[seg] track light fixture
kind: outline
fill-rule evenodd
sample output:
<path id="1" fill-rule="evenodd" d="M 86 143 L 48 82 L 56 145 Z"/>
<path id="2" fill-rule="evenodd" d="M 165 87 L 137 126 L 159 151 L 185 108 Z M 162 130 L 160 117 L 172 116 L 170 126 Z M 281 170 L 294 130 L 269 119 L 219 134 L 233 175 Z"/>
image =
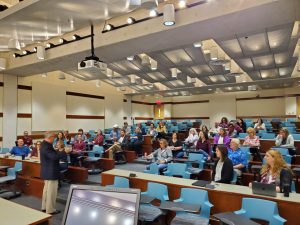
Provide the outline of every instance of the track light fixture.
<path id="1" fill-rule="evenodd" d="M 182 72 L 180 71 L 176 68 L 171 68 L 171 74 L 172 78 L 176 78 L 177 80 L 177 77 L 178 73 Z"/>
<path id="2" fill-rule="evenodd" d="M 154 9 L 152 10 L 150 10 L 149 15 L 151 17 L 156 17 L 158 14 L 156 10 Z"/>
<path id="3" fill-rule="evenodd" d="M 47 43 L 46 46 L 47 48 L 51 48 L 55 46 L 53 43 Z"/>
<path id="4" fill-rule="evenodd" d="M 17 53 L 14 53 L 13 56 L 15 58 L 21 57 L 21 55 Z"/>
<path id="5" fill-rule="evenodd" d="M 197 42 L 193 43 L 193 45 L 195 48 L 199 48 L 203 46 L 202 41 Z"/>
<path id="6" fill-rule="evenodd" d="M 67 40 L 63 38 L 60 38 L 59 41 L 60 45 L 61 44 L 67 43 Z"/>
<path id="7" fill-rule="evenodd" d="M 74 40 L 80 40 L 81 38 L 79 35 L 75 34 L 72 36 L 73 41 Z"/>
<path id="8" fill-rule="evenodd" d="M 45 58 L 45 47 L 40 45 L 38 46 L 37 47 L 37 58 L 40 60 L 44 60 Z"/>
<path id="9" fill-rule="evenodd" d="M 26 50 L 23 50 L 23 54 L 25 55 L 30 54 L 30 51 Z"/>
<path id="10" fill-rule="evenodd" d="M 165 6 L 164 4 L 163 13 L 163 24 L 166 26 L 171 26 L 175 24 L 175 8 L 173 4 L 166 4 Z"/>
<path id="11" fill-rule="evenodd" d="M 132 17 L 129 17 L 127 20 L 128 25 L 129 24 L 131 24 L 135 23 L 136 20 Z"/>
<path id="12" fill-rule="evenodd" d="M 148 9 L 148 10 L 152 10 L 156 8 L 157 8 L 158 4 L 158 1 L 156 0 L 141 0 L 141 8 Z"/>
<path id="13" fill-rule="evenodd" d="M 37 47 L 34 47 L 33 50 L 33 52 L 37 52 Z"/>
<path id="14" fill-rule="evenodd" d="M 129 61 L 133 61 L 134 60 L 134 56 L 128 56 L 127 59 Z"/>
<path id="15" fill-rule="evenodd" d="M 110 24 L 106 24 L 105 26 L 105 30 L 108 31 L 109 31 L 113 30 L 114 26 Z"/>
<path id="16" fill-rule="evenodd" d="M 157 64 L 158 64 L 156 60 L 150 59 L 150 64 L 151 70 L 157 70 Z"/>

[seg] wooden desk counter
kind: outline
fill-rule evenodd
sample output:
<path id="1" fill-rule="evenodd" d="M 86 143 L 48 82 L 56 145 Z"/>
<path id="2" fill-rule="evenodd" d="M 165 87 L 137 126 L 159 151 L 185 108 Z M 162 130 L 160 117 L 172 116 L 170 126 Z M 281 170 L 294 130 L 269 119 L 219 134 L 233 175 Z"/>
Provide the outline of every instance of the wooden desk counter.
<path id="1" fill-rule="evenodd" d="M 173 200 L 180 197 L 180 189 L 184 187 L 204 189 L 208 191 L 210 201 L 214 206 L 211 212 L 213 214 L 222 212 L 239 210 L 241 207 L 242 197 L 248 197 L 259 198 L 278 202 L 279 212 L 281 216 L 288 220 L 286 225 L 296 225 L 300 220 L 300 215 L 294 212 L 300 212 L 300 194 L 291 193 L 289 198 L 285 198 L 281 193 L 277 193 L 277 197 L 273 197 L 254 195 L 249 187 L 236 185 L 222 184 L 218 184 L 215 189 L 207 189 L 191 185 L 195 180 L 172 177 L 142 173 L 116 169 L 115 169 L 102 173 L 102 185 L 113 184 L 114 176 L 122 176 L 130 179 L 131 185 L 132 187 L 141 189 L 142 191 L 146 191 L 148 182 L 156 182 L 168 185 L 170 199 Z M 136 173 L 136 178 L 129 177 L 129 173 Z"/>
<path id="2" fill-rule="evenodd" d="M 0 218 L 1 224 L 6 225 L 46 225 L 50 224 L 49 220 L 51 219 L 51 215 L 32 209 L 4 199 L 0 198 Z"/>

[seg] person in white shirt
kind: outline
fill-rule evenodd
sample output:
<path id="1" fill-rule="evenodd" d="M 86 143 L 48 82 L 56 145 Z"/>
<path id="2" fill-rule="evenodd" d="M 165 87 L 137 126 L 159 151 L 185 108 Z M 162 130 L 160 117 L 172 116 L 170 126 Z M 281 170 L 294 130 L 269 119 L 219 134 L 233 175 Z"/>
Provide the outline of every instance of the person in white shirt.
<path id="1" fill-rule="evenodd" d="M 257 123 L 255 123 L 254 128 L 256 131 L 261 130 L 266 130 L 266 129 L 265 125 L 261 118 L 258 118 Z"/>
<path id="2" fill-rule="evenodd" d="M 185 140 L 185 144 L 189 147 L 195 147 L 197 143 L 197 142 L 199 139 L 199 137 L 195 128 L 191 128 L 189 131 L 189 135 Z"/>

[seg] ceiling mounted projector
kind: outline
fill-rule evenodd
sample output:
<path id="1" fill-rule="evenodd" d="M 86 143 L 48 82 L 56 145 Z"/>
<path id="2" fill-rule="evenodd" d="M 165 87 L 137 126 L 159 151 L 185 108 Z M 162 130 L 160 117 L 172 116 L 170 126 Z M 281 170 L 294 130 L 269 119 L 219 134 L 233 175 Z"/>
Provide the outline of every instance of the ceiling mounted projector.
<path id="1" fill-rule="evenodd" d="M 158 1 L 156 0 L 142 0 L 141 3 L 141 8 L 148 9 L 146 10 L 151 10 L 156 9 L 158 5 Z"/>

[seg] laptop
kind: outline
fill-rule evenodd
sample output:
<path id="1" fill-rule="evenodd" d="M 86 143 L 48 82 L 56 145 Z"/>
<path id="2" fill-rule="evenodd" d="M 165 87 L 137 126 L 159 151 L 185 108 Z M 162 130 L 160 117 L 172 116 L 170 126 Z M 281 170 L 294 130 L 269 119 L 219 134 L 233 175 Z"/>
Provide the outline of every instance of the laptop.
<path id="1" fill-rule="evenodd" d="M 130 225 L 138 225 L 138 215 L 140 199 L 140 190 L 136 189 L 118 188 L 113 188 L 97 186 L 83 185 L 72 185 L 70 188 L 66 206 L 62 222 L 62 225 L 119 225 L 123 224 Z"/>
<path id="2" fill-rule="evenodd" d="M 205 186 L 211 183 L 210 181 L 203 180 L 199 180 L 191 184 L 194 186 L 205 187 L 207 187 Z"/>
<path id="3" fill-rule="evenodd" d="M 277 193 L 276 192 L 276 185 L 274 184 L 269 184 L 257 182 L 253 182 L 252 185 L 252 193 L 254 194 L 267 196 L 276 197 Z"/>

